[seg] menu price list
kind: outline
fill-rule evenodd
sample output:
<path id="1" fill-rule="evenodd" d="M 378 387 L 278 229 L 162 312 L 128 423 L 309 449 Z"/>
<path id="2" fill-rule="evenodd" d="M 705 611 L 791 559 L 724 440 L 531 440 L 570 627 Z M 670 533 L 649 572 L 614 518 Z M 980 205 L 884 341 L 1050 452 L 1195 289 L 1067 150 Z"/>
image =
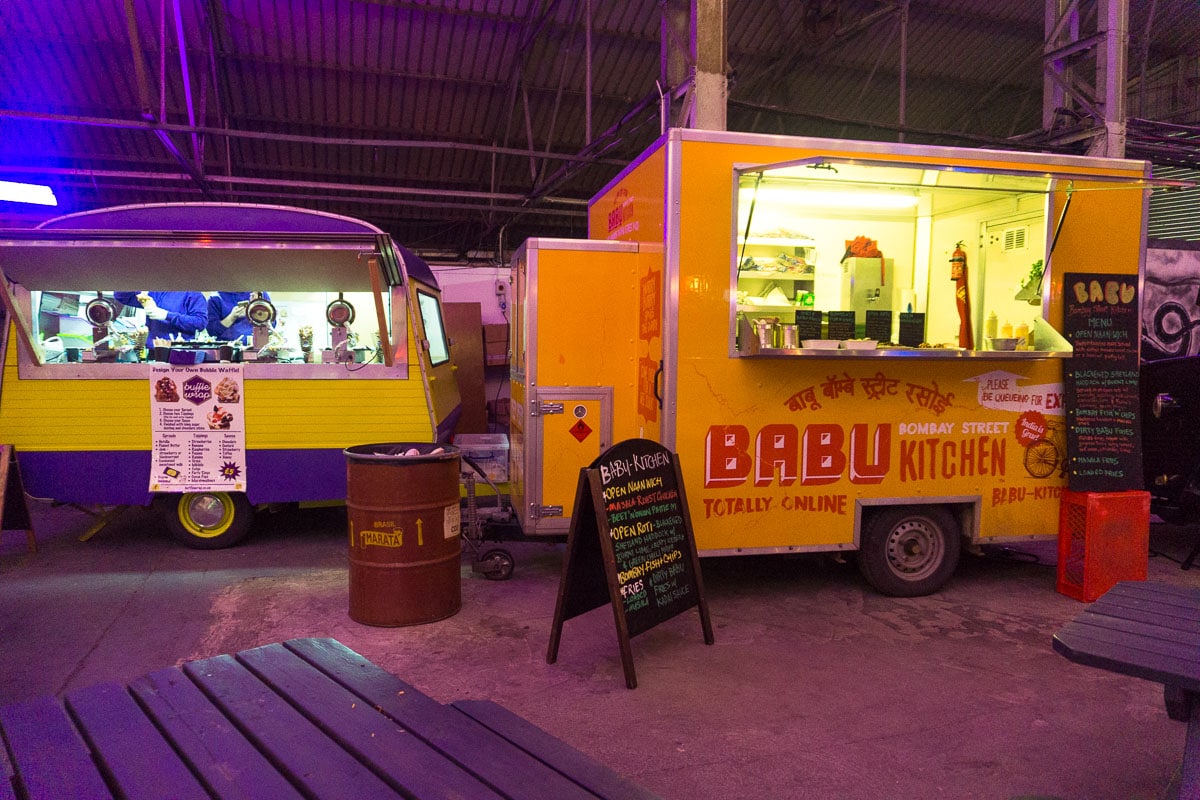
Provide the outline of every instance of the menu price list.
<path id="1" fill-rule="evenodd" d="M 918 312 L 900 312 L 899 317 L 899 328 L 898 339 L 900 345 L 908 347 L 918 347 L 925 341 L 925 314 Z"/>
<path id="2" fill-rule="evenodd" d="M 245 437 L 242 407 L 242 365 L 199 366 L 156 366 L 151 367 L 150 382 L 152 425 L 152 441 L 150 491 L 245 491 Z"/>
<path id="3" fill-rule="evenodd" d="M 866 317 L 865 332 L 867 338 L 882 342 L 891 340 L 893 314 L 889 311 L 875 310 L 866 310 Z"/>
<path id="4" fill-rule="evenodd" d="M 613 446 L 600 455 L 588 468 L 581 470 L 567 543 L 567 550 L 547 653 L 547 664 L 556 662 L 563 622 L 605 604 L 612 604 L 627 688 L 636 688 L 637 681 L 629 639 L 692 607 L 698 608 L 706 645 L 713 643 L 712 627 L 704 597 L 697 554 L 679 467 L 674 455 L 658 443 L 643 439 L 630 439 Z"/>
<path id="5" fill-rule="evenodd" d="M 1139 401 L 1137 389 L 1138 370 L 1110 370 L 1076 369 L 1069 372 L 1075 383 L 1075 402 L 1073 406 L 1073 426 L 1079 454 L 1077 458 L 1082 470 L 1089 464 L 1117 466 L 1123 457 L 1135 457 L 1137 453 L 1137 416 L 1135 410 Z"/>
<path id="6" fill-rule="evenodd" d="M 1074 491 L 1119 491 L 1143 489 L 1140 455 L 1138 340 L 1139 331 L 1136 280 L 1133 276 L 1081 273 L 1069 273 L 1064 276 L 1066 287 L 1065 333 L 1073 348 L 1073 357 L 1064 375 L 1068 417 L 1069 488 Z"/>
<path id="7" fill-rule="evenodd" d="M 610 450 L 599 465 L 605 516 L 623 605 L 627 615 L 631 634 L 643 631 L 695 604 L 693 573 L 689 570 L 687 529 L 670 453 L 653 442 L 634 440 L 621 450 Z"/>
<path id="8" fill-rule="evenodd" d="M 186 435 L 186 444 L 176 445 L 165 437 L 175 438 L 176 434 L 164 434 L 158 441 L 158 460 L 161 470 L 172 468 L 179 470 L 181 475 L 186 477 L 186 484 L 213 484 L 224 482 L 223 473 L 229 463 L 240 459 L 242 450 L 236 433 L 226 432 L 216 434 Z"/>

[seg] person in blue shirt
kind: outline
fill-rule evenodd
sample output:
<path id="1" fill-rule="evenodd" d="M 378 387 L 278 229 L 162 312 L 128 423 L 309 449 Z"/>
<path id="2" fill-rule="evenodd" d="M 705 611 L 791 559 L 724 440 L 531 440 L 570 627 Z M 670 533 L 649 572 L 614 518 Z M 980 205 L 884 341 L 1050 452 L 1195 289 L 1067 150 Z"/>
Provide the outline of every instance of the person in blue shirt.
<path id="1" fill-rule="evenodd" d="M 205 328 L 208 318 L 205 298 L 201 292 L 130 292 L 117 291 L 112 296 L 123 305 L 143 308 L 146 314 L 148 335 L 148 342 L 157 339 L 170 339 L 176 335 L 189 340 L 199 331 Z"/>
<path id="2" fill-rule="evenodd" d="M 253 337 L 253 325 L 246 317 L 247 304 L 254 294 L 258 294 L 262 299 L 270 301 L 269 293 L 263 292 L 259 293 L 243 292 L 219 292 L 207 299 L 207 332 L 221 341 L 233 341 L 246 337 Z"/>

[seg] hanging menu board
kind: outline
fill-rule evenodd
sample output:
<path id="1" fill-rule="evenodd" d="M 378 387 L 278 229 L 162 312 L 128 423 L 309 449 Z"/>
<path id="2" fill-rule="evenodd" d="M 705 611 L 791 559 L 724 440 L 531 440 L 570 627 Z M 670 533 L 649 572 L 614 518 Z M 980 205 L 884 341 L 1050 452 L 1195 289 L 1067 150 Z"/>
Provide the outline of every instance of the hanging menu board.
<path id="1" fill-rule="evenodd" d="M 676 457 L 656 442 L 632 438 L 607 449 L 590 467 L 580 471 L 574 512 L 568 534 L 567 549 L 546 662 L 555 663 L 563 622 L 607 603 L 612 603 L 627 687 L 637 687 L 629 639 L 693 607 L 698 607 L 706 644 L 713 644 L 713 635 L 702 586 L 699 565 L 683 484 Z"/>
<path id="2" fill-rule="evenodd" d="M 1072 491 L 1126 491 L 1143 489 L 1140 451 L 1138 338 L 1139 334 L 1139 302 L 1136 276 L 1067 272 L 1065 279 L 1065 309 L 1064 332 L 1075 351 L 1063 375 L 1068 417 L 1067 443 L 1070 468 L 1067 484 Z"/>
<path id="3" fill-rule="evenodd" d="M 150 397 L 152 442 L 149 487 L 152 492 L 246 491 L 245 425 L 242 401 L 243 373 L 241 364 L 182 366 L 150 365 Z"/>

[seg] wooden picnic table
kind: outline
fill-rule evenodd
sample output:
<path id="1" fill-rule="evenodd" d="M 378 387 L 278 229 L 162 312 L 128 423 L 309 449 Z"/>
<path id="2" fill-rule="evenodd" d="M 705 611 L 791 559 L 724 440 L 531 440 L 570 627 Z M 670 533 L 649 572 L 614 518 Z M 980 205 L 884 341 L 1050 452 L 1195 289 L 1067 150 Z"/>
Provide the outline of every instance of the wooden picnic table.
<path id="1" fill-rule="evenodd" d="M 0 729 L 5 747 L 0 750 L 0 800 L 19 797 L 33 800 L 111 798 L 244 798 L 251 800 L 294 798 L 527 798 L 531 800 L 618 798 L 645 800 L 654 796 L 491 700 L 464 700 L 442 705 L 333 639 L 297 639 L 156 671 L 123 686 L 111 682 L 73 691 L 61 698 L 43 697 L 0 707 Z"/>
<path id="2" fill-rule="evenodd" d="M 1176 586 L 1157 582 L 1124 581 L 1116 584 L 1052 637 L 1054 649 L 1072 661 L 1164 684 L 1166 708 L 1170 719 L 1188 722 L 1180 782 L 1179 798 L 1200 798 L 1200 589 Z"/>

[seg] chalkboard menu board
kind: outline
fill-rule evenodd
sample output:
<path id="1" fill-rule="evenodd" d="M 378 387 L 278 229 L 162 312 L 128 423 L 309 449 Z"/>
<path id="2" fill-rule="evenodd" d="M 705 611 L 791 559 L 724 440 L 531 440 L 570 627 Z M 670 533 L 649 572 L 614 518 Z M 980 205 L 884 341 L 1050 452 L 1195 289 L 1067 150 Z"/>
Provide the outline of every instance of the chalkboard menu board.
<path id="1" fill-rule="evenodd" d="M 856 339 L 855 328 L 855 311 L 829 311 L 828 332 L 826 338 L 835 340 Z"/>
<path id="2" fill-rule="evenodd" d="M 627 687 L 637 687 L 629 639 L 691 608 L 698 607 L 706 644 L 714 643 L 683 484 L 676 457 L 658 443 L 644 439 L 630 439 L 609 448 L 580 473 L 574 512 L 568 534 L 567 549 L 547 656 L 548 664 L 556 661 L 562 622 L 608 603 L 612 603 Z"/>
<path id="3" fill-rule="evenodd" d="M 815 310 L 798 310 L 796 313 L 796 322 L 798 330 L 798 339 L 801 340 L 822 338 L 822 326 L 823 312 Z"/>
<path id="4" fill-rule="evenodd" d="M 899 316 L 899 344 L 909 347 L 919 347 L 925 340 L 925 313 L 901 312 Z"/>
<path id="5" fill-rule="evenodd" d="M 865 332 L 866 338 L 881 342 L 890 341 L 892 328 L 892 312 L 883 310 L 866 310 Z"/>
<path id="6" fill-rule="evenodd" d="M 1065 334 L 1075 350 L 1064 372 L 1064 390 L 1067 410 L 1068 486 L 1073 491 L 1127 491 L 1144 489 L 1141 465 L 1139 407 L 1139 303 L 1136 276 L 1095 273 L 1065 273 Z"/>

